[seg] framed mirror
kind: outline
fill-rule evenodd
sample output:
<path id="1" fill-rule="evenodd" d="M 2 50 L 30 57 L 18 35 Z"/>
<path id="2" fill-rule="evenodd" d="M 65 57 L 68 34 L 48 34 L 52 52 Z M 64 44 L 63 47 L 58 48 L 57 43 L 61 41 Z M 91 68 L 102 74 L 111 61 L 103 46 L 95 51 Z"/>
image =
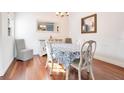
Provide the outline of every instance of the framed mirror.
<path id="1" fill-rule="evenodd" d="M 58 32 L 59 30 L 59 26 L 58 26 L 53 22 L 38 22 L 37 25 L 37 30 L 41 32 Z"/>
<path id="2" fill-rule="evenodd" d="M 38 31 L 54 31 L 54 23 L 48 22 L 38 22 Z"/>
<path id="3" fill-rule="evenodd" d="M 97 31 L 97 14 L 93 14 L 93 15 L 88 16 L 81 19 L 81 33 L 96 33 Z"/>

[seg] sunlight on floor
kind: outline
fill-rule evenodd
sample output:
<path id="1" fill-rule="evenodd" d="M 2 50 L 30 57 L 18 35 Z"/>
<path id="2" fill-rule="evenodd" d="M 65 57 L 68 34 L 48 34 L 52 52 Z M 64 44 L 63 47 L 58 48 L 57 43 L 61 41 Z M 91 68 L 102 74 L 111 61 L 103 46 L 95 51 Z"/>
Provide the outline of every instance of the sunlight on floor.
<path id="1" fill-rule="evenodd" d="M 53 72 L 58 72 L 56 73 L 60 72 L 65 73 L 65 71 L 62 65 L 57 64 L 59 63 L 54 63 L 53 70 Z M 48 63 L 48 65 L 51 69 L 52 67 L 52 63 Z"/>

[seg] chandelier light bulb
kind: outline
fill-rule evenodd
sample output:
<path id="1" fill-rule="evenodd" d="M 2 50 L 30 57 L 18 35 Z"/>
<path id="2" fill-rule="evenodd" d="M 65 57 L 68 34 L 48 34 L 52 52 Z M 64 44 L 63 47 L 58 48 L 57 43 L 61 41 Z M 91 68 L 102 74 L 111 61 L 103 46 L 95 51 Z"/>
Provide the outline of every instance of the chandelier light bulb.
<path id="1" fill-rule="evenodd" d="M 69 13 L 67 12 L 56 12 L 56 16 L 64 17 L 65 16 L 69 16 Z"/>

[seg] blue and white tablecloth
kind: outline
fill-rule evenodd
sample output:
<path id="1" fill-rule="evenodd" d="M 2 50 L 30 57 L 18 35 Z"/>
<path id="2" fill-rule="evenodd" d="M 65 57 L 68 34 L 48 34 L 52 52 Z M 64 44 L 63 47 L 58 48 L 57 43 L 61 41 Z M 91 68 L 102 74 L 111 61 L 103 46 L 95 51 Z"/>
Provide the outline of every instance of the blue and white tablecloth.
<path id="1" fill-rule="evenodd" d="M 59 61 L 59 63 L 64 64 L 64 67 L 65 69 L 68 68 L 69 64 L 75 59 L 80 58 L 80 46 L 78 46 L 70 44 L 52 44 L 52 47 L 53 57 Z"/>

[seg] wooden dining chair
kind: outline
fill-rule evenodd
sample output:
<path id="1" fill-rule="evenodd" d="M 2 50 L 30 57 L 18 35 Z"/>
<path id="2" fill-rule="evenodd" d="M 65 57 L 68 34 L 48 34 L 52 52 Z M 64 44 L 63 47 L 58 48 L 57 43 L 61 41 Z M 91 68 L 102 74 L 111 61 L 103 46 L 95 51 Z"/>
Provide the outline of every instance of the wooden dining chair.
<path id="1" fill-rule="evenodd" d="M 90 40 L 88 41 L 87 41 L 84 43 L 83 44 L 81 48 L 80 57 L 80 59 L 75 59 L 70 66 L 71 67 L 76 68 L 74 69 L 78 70 L 78 79 L 81 80 L 81 72 L 82 70 L 86 70 L 88 74 L 88 76 L 92 78 L 94 80 L 95 79 L 93 74 L 92 65 L 93 58 L 96 48 L 96 41 Z"/>
<path id="2" fill-rule="evenodd" d="M 46 69 L 48 65 L 48 63 L 51 63 L 50 71 L 50 75 L 52 75 L 54 64 L 55 63 L 57 63 L 57 59 L 54 57 L 52 45 L 54 43 L 50 41 L 46 41 L 46 48 L 47 56 Z"/>

